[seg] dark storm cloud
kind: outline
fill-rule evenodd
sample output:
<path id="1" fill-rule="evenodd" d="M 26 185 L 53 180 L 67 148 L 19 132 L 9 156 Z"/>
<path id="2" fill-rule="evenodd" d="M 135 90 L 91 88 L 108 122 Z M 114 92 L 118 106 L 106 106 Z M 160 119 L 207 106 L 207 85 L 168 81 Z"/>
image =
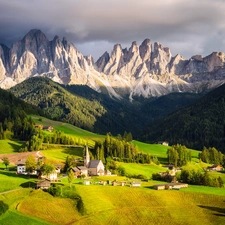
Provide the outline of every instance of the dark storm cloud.
<path id="1" fill-rule="evenodd" d="M 111 49 L 113 44 L 120 43 L 125 47 L 129 46 L 131 42 L 135 40 L 140 44 L 145 38 L 149 38 L 154 41 L 158 41 L 171 48 L 173 54 L 180 53 L 185 56 L 189 57 L 194 54 L 208 54 L 212 51 L 225 51 L 225 35 L 224 31 L 225 27 L 225 1 L 219 0 L 156 0 L 142 0 L 138 1 L 130 0 L 9 0 L 0 0 L 0 42 L 11 45 L 13 41 L 20 39 L 31 29 L 36 28 L 41 29 L 51 40 L 54 35 L 64 36 L 75 44 L 79 50 L 85 54 L 91 54 L 96 57 L 102 54 L 106 50 Z"/>

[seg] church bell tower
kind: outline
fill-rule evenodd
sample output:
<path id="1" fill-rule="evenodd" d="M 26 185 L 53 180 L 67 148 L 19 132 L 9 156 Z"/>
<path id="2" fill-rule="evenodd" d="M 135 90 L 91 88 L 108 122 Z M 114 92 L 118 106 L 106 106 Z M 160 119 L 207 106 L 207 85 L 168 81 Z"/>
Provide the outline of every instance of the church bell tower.
<path id="1" fill-rule="evenodd" d="M 84 159 L 84 166 L 88 167 L 90 161 L 90 157 L 88 149 L 88 148 L 87 144 L 85 148 Z"/>

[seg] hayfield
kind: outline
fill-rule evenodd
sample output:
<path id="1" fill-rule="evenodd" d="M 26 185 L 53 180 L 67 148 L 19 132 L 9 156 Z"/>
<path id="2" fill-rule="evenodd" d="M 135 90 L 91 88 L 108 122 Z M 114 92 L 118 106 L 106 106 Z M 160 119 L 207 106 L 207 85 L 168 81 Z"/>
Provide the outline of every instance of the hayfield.
<path id="1" fill-rule="evenodd" d="M 192 192 L 176 191 L 157 191 L 148 187 L 136 188 L 116 186 L 118 187 L 95 185 L 86 186 L 77 184 L 75 191 L 81 196 L 85 210 L 84 215 L 79 214 L 73 200 L 54 197 L 40 190 L 29 193 L 21 200 L 17 207 L 18 212 L 22 215 L 43 220 L 53 224 L 63 224 L 83 225 L 90 224 L 94 225 L 113 224 L 143 224 L 166 225 L 170 224 L 185 225 L 193 225 L 198 224 L 211 225 L 224 224 L 225 208 L 225 196 L 220 196 L 209 194 L 204 194 Z"/>
<path id="2" fill-rule="evenodd" d="M 47 193 L 40 190 L 36 190 L 31 193 L 25 197 L 25 198 L 17 207 L 18 211 L 25 214 L 26 215 L 30 215 L 30 216 L 34 215 L 37 217 L 47 221 L 54 224 L 61 224 L 59 225 L 67 224 L 71 224 L 80 219 L 81 217 L 78 211 L 77 211 L 75 202 L 71 199 L 67 198 L 60 198 L 54 197 Z"/>
<path id="3" fill-rule="evenodd" d="M 87 217 L 73 224 L 87 224 L 89 220 L 94 224 L 155 224 L 153 225 L 174 224 L 184 225 L 193 224 L 204 224 L 208 225 L 215 224 L 223 224 L 225 213 L 225 204 L 224 206 L 225 197 L 195 193 L 187 193 L 176 191 L 157 191 L 147 188 L 114 187 L 110 186 L 99 186 L 95 185 L 91 186 L 87 186 L 77 185 L 76 188 L 78 192 L 81 196 L 86 210 Z"/>
<path id="4" fill-rule="evenodd" d="M 31 216 L 23 214 L 18 211 L 17 212 L 17 207 L 21 200 L 22 202 L 24 198 L 24 197 L 28 195 L 30 193 L 31 189 L 24 189 L 23 187 L 23 189 L 11 191 L 4 194 L 2 192 L 0 195 L 0 201 L 2 201 L 6 204 L 7 204 L 9 208 L 7 212 L 4 214 L 0 216 L 0 224 L 5 225 L 19 225 L 23 224 L 32 225 L 51 225 L 48 222 L 35 217 L 36 216 Z"/>

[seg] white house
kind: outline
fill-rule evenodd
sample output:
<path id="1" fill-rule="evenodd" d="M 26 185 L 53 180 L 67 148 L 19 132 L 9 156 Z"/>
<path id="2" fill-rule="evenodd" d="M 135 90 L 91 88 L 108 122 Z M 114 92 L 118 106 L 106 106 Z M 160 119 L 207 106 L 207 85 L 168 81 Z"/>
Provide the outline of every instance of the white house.
<path id="1" fill-rule="evenodd" d="M 50 174 L 46 175 L 41 174 L 41 178 L 47 179 L 51 181 L 57 181 L 58 179 L 58 175 L 60 172 L 60 167 L 59 166 L 55 166 L 55 167 L 54 171 Z"/>
<path id="2" fill-rule="evenodd" d="M 20 159 L 20 160 L 17 161 L 17 174 L 26 174 L 26 171 L 25 160 Z"/>

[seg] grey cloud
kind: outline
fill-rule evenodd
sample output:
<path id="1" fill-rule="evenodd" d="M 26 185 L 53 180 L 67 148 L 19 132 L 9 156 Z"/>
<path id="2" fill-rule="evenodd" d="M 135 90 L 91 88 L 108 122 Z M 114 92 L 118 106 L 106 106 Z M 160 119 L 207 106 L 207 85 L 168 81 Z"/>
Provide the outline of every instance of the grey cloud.
<path id="1" fill-rule="evenodd" d="M 174 54 L 179 53 L 189 58 L 192 54 L 209 54 L 213 47 L 217 51 L 225 51 L 225 46 L 224 42 L 225 36 L 224 30 L 225 26 L 225 2 L 221 0 L 156 0 L 143 0 L 139 1 L 131 0 L 63 0 L 0 0 L 0 42 L 10 45 L 14 41 L 20 39 L 31 29 L 36 28 L 41 29 L 51 40 L 54 35 L 59 35 L 61 38 L 65 36 L 86 54 L 92 54 L 96 58 L 104 52 L 103 47 L 110 51 L 114 43 L 120 43 L 125 47 L 129 46 L 131 42 L 135 40 L 140 43 L 146 38 L 160 42 L 165 46 L 169 46 Z"/>

